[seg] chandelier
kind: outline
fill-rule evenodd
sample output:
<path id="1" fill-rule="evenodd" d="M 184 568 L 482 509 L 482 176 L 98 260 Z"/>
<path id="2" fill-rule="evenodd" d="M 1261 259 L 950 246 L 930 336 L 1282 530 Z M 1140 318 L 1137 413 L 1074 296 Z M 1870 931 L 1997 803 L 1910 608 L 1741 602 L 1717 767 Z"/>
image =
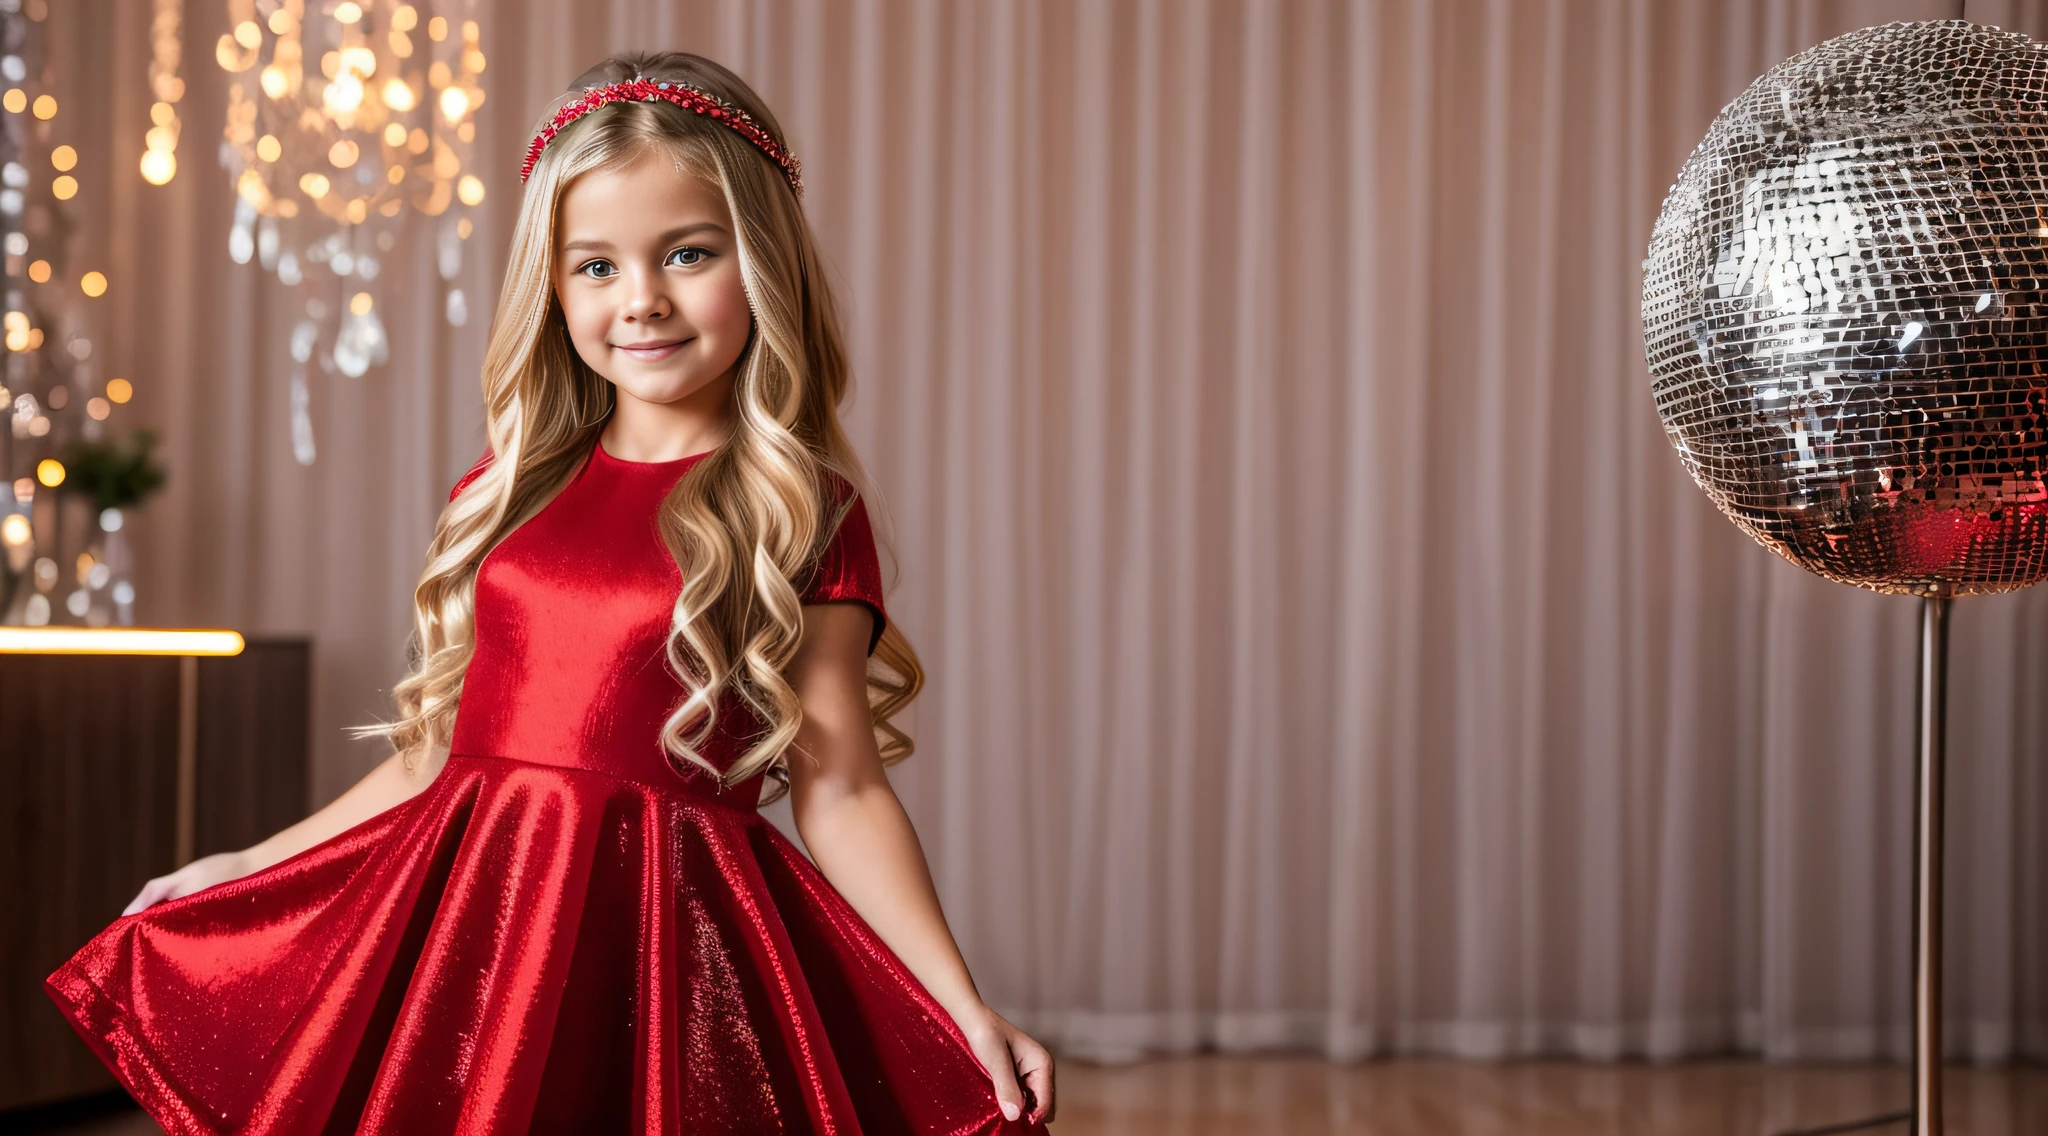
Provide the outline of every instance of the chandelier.
<path id="1" fill-rule="evenodd" d="M 468 299 L 456 283 L 473 225 L 467 211 L 484 200 L 485 186 L 469 169 L 475 136 L 474 112 L 486 101 L 480 78 L 486 66 L 477 20 L 435 14 L 434 4 L 363 0 L 228 0 L 232 28 L 216 45 L 216 61 L 231 77 L 219 160 L 233 179 L 235 199 L 227 252 L 239 265 L 254 261 L 291 295 L 291 428 L 295 458 L 310 465 L 315 455 L 307 385 L 308 366 L 356 379 L 388 359 L 389 344 L 374 294 L 387 257 L 412 243 L 411 224 L 432 226 L 442 317 L 455 327 L 467 323 Z M 141 168 L 145 178 L 162 185 L 176 175 L 177 107 L 161 90 Z M 470 11 L 474 0 L 454 0 L 442 6 Z"/>

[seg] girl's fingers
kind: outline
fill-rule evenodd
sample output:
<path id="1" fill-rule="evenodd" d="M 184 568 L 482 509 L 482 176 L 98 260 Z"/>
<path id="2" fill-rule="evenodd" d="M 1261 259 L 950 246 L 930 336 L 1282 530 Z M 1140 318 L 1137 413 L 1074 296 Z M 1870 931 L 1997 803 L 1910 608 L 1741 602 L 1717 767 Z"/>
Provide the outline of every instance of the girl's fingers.
<path id="1" fill-rule="evenodd" d="M 1017 1084 L 1007 1040 L 998 1034 L 992 1038 L 986 1037 L 975 1044 L 976 1055 L 993 1081 L 995 1094 L 1005 1119 L 1015 1121 L 1022 1113 L 1022 1094 Z"/>
<path id="2" fill-rule="evenodd" d="M 1053 1064 L 1050 1053 L 1028 1036 L 1020 1035 L 1013 1044 L 1025 1085 L 1034 1101 L 1035 1106 L 1031 1119 L 1035 1122 L 1043 1122 L 1052 1120 L 1055 1106 Z"/>
<path id="3" fill-rule="evenodd" d="M 137 895 L 123 910 L 122 915 L 134 914 L 157 902 L 157 895 L 163 883 L 162 877 L 149 880 Z"/>

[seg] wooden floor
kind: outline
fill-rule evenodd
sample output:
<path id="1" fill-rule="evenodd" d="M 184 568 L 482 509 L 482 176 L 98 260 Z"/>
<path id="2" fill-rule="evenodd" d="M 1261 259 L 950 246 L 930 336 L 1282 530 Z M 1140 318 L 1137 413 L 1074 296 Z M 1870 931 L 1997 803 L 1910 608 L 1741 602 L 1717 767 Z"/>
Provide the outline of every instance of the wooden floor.
<path id="1" fill-rule="evenodd" d="M 1679 1066 L 1393 1062 L 1342 1066 L 1293 1058 L 1190 1058 L 1111 1067 L 1066 1062 L 1059 1067 L 1060 1102 L 1055 1136 L 1102 1136 L 1126 1133 L 1165 1136 L 1337 1136 L 1762 1136 L 1788 1128 L 1817 1126 L 1900 1109 L 1907 1102 L 1907 1075 L 1899 1069 L 1762 1066 L 1754 1063 L 1690 1064 Z M 2048 1068 L 1949 1071 L 1946 1136 L 2048 1136 Z M 1875 1131 L 1891 1136 L 1907 1132 L 1903 1124 Z"/>
<path id="2" fill-rule="evenodd" d="M 1652 1067 L 1638 1065 L 1387 1063 L 1335 1066 L 1311 1059 L 1203 1057 L 1094 1067 L 1070 1060 L 1060 1065 L 1060 1108 L 1054 1136 L 1532 1136 L 1763 1136 L 1786 1128 L 1816 1126 L 1898 1108 L 1906 1097 L 1905 1076 L 1899 1069 L 1768 1067 L 1746 1062 Z M 2024 1068 L 2000 1071 L 1950 1070 L 1947 1136 L 2043 1136 L 2048 1133 L 2048 1068 Z M 0 1131 L 96 1136 L 153 1136 L 158 1129 L 139 1113 L 101 1108 L 24 1124 L 0 1114 Z M 1907 1132 L 1898 1125 L 1879 1131 L 1894 1136 Z"/>

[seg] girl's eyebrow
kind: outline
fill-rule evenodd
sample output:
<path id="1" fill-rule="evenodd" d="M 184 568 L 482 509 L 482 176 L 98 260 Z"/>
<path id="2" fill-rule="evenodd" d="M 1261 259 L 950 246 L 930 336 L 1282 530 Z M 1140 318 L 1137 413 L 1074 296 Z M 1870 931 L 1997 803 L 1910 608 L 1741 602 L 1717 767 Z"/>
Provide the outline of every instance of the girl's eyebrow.
<path id="1" fill-rule="evenodd" d="M 677 227 L 660 234 L 656 242 L 663 245 L 702 230 L 708 230 L 720 233 L 725 231 L 724 227 L 716 222 L 702 221 Z M 567 252 L 573 250 L 608 250 L 613 247 L 610 242 L 593 238 L 580 238 L 565 243 L 562 247 L 562 251 Z"/>

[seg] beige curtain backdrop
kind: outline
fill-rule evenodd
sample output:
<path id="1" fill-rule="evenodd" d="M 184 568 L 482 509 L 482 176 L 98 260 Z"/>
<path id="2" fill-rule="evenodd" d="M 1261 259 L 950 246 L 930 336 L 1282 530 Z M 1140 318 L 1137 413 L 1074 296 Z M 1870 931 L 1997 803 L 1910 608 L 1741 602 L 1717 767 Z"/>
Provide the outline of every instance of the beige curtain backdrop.
<path id="1" fill-rule="evenodd" d="M 490 189 L 463 284 L 489 313 L 529 122 L 577 71 L 617 48 L 705 51 L 748 75 L 778 111 L 807 167 L 808 209 L 839 278 L 860 378 L 850 423 L 892 519 L 901 569 L 889 600 L 933 674 L 912 721 L 923 748 L 895 772 L 984 995 L 1066 1053 L 1111 1058 L 1164 1049 L 1302 1047 L 1345 1060 L 1385 1052 L 1858 1059 L 1905 1054 L 1914 604 L 1813 579 L 1743 539 L 1685 478 L 1652 413 L 1638 328 L 1639 263 L 1665 188 L 1720 106 L 1772 63 L 1830 35 L 1889 18 L 1955 16 L 1958 4 L 1612 0 L 1057 2 L 507 0 L 478 6 L 489 62 L 479 153 Z M 485 322 L 441 324 L 426 249 L 379 280 L 395 357 L 366 378 L 316 383 L 317 465 L 298 467 L 289 450 L 285 319 L 263 278 L 226 258 L 230 189 L 212 154 L 225 97 L 210 45 L 227 26 L 219 0 L 187 0 L 187 130 L 174 183 L 148 188 L 132 171 L 147 124 L 145 3 L 84 0 L 53 5 L 63 131 L 93 160 L 80 206 L 114 285 L 102 307 L 116 370 L 138 381 L 137 413 L 167 431 L 171 486 L 137 523 L 145 619 L 315 637 L 317 797 L 330 798 L 383 755 L 338 732 L 379 712 L 401 666 L 411 587 L 445 489 L 481 449 L 477 375 Z M 1955 1053 L 1985 1061 L 2048 1050 L 2048 592 L 1960 602 L 1954 635 L 1950 1000 Z M 2042 6 L 1970 3 L 1972 18 L 2048 33 Z"/>

